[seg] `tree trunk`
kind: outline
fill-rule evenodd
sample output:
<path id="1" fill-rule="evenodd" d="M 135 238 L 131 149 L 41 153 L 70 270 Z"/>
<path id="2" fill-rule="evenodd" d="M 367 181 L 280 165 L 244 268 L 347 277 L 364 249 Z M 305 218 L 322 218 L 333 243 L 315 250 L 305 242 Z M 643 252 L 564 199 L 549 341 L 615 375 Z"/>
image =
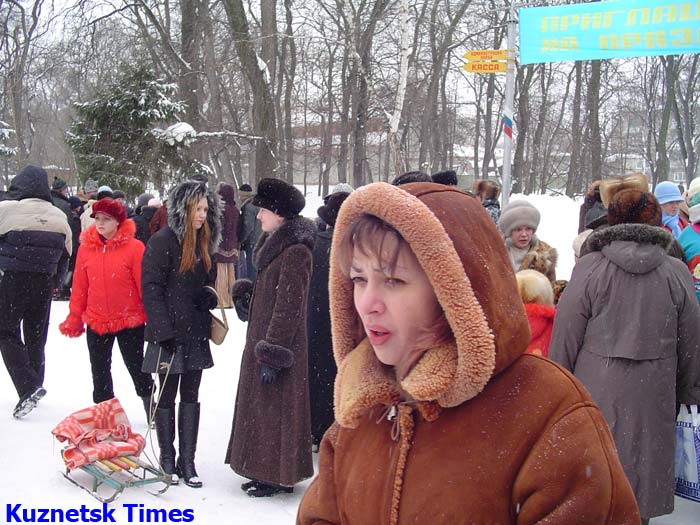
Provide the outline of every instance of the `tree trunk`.
<path id="1" fill-rule="evenodd" d="M 575 184 L 578 180 L 581 143 L 582 138 L 580 117 L 581 113 L 582 95 L 582 62 L 578 61 L 574 65 L 575 73 L 575 83 L 572 113 L 572 127 L 571 132 L 572 140 L 570 154 L 570 160 L 566 184 L 566 195 L 573 198 L 574 194 L 582 189 Z"/>

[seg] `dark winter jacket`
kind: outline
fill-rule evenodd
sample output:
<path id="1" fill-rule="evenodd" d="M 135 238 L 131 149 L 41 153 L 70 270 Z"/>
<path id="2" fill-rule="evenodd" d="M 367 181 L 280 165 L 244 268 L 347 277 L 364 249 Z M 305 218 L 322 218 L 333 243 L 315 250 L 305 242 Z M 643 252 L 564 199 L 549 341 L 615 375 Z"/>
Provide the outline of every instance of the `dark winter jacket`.
<path id="1" fill-rule="evenodd" d="M 230 185 L 225 183 L 221 185 L 218 191 L 223 201 L 222 224 L 222 238 L 214 258 L 215 263 L 235 263 L 238 258 L 239 245 L 237 232 L 240 213 L 235 203 L 235 189 Z"/>
<path id="2" fill-rule="evenodd" d="M 225 462 L 237 473 L 245 477 L 278 485 L 291 486 L 313 475 L 309 405 L 306 321 L 308 288 L 312 266 L 311 255 L 314 239 L 315 225 L 308 219 L 299 216 L 286 220 L 273 234 L 263 234 L 255 249 L 255 262 L 258 272 L 250 305 L 250 315 L 245 347 L 242 357 L 233 425 Z M 261 362 L 280 370 L 276 381 L 272 384 L 260 384 L 259 373 Z"/>
<path id="3" fill-rule="evenodd" d="M 147 243 L 151 236 L 150 223 L 158 208 L 145 206 L 141 208 L 141 212 L 133 218 L 133 220 L 136 226 L 136 231 L 135 238 L 141 241 L 145 246 Z"/>
<path id="4" fill-rule="evenodd" d="M 483 205 L 490 215 L 497 225 L 499 220 L 501 211 L 500 204 L 497 199 L 488 199 L 483 201 Z"/>
<path id="5" fill-rule="evenodd" d="M 245 250 L 255 246 L 262 233 L 261 224 L 256 218 L 258 212 L 258 208 L 252 204 L 252 199 L 248 199 L 241 205 L 240 215 L 240 219 L 238 223 L 238 239 L 241 250 Z"/>
<path id="6" fill-rule="evenodd" d="M 145 338 L 149 343 L 145 354 L 143 370 L 150 373 L 166 371 L 160 366 L 164 362 L 170 362 L 171 355 L 156 343 L 174 338 L 176 350 L 169 372 L 179 374 L 191 370 L 213 367 L 213 361 L 209 345 L 211 321 L 209 312 L 195 308 L 195 300 L 203 291 L 203 286 L 213 286 L 216 279 L 216 265 L 212 263 L 211 271 L 207 273 L 201 258 L 192 271 L 180 273 L 179 268 L 181 260 L 181 242 L 184 235 L 187 216 L 185 204 L 192 191 L 204 191 L 203 185 L 184 184 L 176 187 L 169 195 L 168 226 L 152 235 L 143 258 L 142 273 L 142 290 L 147 319 Z M 209 248 L 212 254 L 220 239 L 220 213 L 218 196 L 208 191 L 209 209 L 207 220 L 211 233 Z"/>
<path id="7" fill-rule="evenodd" d="M 641 515 L 648 518 L 672 512 L 674 500 L 674 451 L 676 403 L 698 403 L 700 398 L 700 307 L 695 297 L 692 280 L 684 263 L 668 255 L 667 250 L 672 244 L 672 235 L 658 227 L 636 224 L 620 224 L 592 233 L 588 240 L 592 251 L 577 262 L 568 285 L 558 304 L 549 356 L 580 379 L 600 408 L 613 434 L 622 464 L 637 498 Z"/>
<path id="8" fill-rule="evenodd" d="M 62 193 L 58 191 L 51 190 L 52 199 L 52 203 L 58 208 L 65 214 L 68 221 L 72 220 L 72 213 L 71 209 L 70 204 L 66 196 Z"/>
<path id="9" fill-rule="evenodd" d="M 84 330 L 84 323 L 98 334 L 115 333 L 125 329 L 141 326 L 147 321 L 141 296 L 141 275 L 144 246 L 134 238 L 135 228 L 133 221 L 127 220 L 121 223 L 114 237 L 104 243 L 94 224 L 82 234 L 74 276 L 70 301 L 70 312 L 65 322 L 60 325 L 60 332 L 71 337 L 78 337 Z"/>
<path id="10" fill-rule="evenodd" d="M 64 213 L 53 205 L 45 170 L 30 166 L 20 172 L 12 181 L 7 197 L 13 200 L 0 201 L 0 270 L 43 273 L 57 276 L 57 280 L 62 280 L 68 265 L 69 256 L 72 250 L 72 233 Z"/>
<path id="11" fill-rule="evenodd" d="M 311 431 L 315 442 L 319 442 L 334 420 L 333 407 L 333 386 L 337 370 L 333 356 L 330 317 L 328 281 L 329 273 L 329 262 L 333 228 L 329 227 L 317 233 L 312 255 L 313 267 L 309 291 L 307 322 L 309 366 L 309 389 L 311 408 Z"/>

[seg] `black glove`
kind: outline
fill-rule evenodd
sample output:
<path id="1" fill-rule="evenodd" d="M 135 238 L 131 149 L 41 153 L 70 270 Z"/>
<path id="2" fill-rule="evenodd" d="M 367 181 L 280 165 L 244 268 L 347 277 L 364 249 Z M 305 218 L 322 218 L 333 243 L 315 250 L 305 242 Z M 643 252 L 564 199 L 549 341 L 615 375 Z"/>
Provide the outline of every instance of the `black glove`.
<path id="1" fill-rule="evenodd" d="M 195 294 L 193 298 L 193 302 L 196 309 L 203 312 L 209 311 L 217 306 L 217 298 L 215 293 L 210 289 L 205 287 Z"/>
<path id="2" fill-rule="evenodd" d="M 249 318 L 249 307 L 252 293 L 248 292 L 234 299 L 234 305 L 236 313 L 240 320 L 244 322 L 247 322 Z"/>
<path id="3" fill-rule="evenodd" d="M 260 363 L 259 375 L 261 384 L 271 384 L 275 382 L 280 369 L 272 367 L 264 363 Z"/>
<path id="4" fill-rule="evenodd" d="M 162 350 L 171 354 L 175 353 L 176 349 L 176 342 L 174 338 L 169 339 L 158 342 L 158 344 Z"/>

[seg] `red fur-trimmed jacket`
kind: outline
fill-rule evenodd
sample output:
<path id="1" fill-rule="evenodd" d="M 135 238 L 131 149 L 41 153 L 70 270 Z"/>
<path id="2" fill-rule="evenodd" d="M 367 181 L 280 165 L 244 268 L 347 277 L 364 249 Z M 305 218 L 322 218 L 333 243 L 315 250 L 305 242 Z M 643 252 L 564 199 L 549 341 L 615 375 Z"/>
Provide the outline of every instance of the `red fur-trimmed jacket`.
<path id="1" fill-rule="evenodd" d="M 547 305 L 531 303 L 524 304 L 530 328 L 531 336 L 529 344 L 525 351 L 527 353 L 548 357 L 549 346 L 553 328 L 556 311 L 554 307 Z"/>
<path id="2" fill-rule="evenodd" d="M 119 227 L 114 237 L 104 243 L 93 224 L 82 233 L 74 272 L 68 317 L 59 327 L 61 333 L 70 337 L 77 337 L 84 332 L 83 322 L 98 334 L 115 333 L 124 329 L 137 327 L 146 323 L 146 316 L 142 300 L 141 287 L 141 264 L 145 246 L 134 237 L 136 228 L 133 220 L 126 220 Z"/>

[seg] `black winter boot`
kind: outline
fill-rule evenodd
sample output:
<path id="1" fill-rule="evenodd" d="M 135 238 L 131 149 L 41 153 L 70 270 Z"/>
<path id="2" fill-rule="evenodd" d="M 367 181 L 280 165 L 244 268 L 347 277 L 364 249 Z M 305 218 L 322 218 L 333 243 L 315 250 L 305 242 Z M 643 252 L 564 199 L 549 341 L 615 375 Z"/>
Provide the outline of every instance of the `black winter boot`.
<path id="1" fill-rule="evenodd" d="M 202 483 L 198 476 L 195 467 L 194 460 L 197 442 L 200 414 L 200 403 L 179 403 L 178 422 L 179 450 L 179 456 L 177 460 L 176 471 L 179 477 L 183 478 L 186 485 L 194 488 L 198 488 L 202 487 Z"/>
<path id="2" fill-rule="evenodd" d="M 175 410 L 174 405 L 168 407 L 164 406 L 159 407 L 155 415 L 156 431 L 160 452 L 160 461 L 161 469 L 171 477 L 171 485 L 177 485 L 179 481 L 175 466 L 175 450 L 174 446 L 175 432 Z"/>
<path id="3" fill-rule="evenodd" d="M 151 429 L 155 429 L 155 417 L 156 406 L 152 399 L 150 395 L 141 397 L 147 418 L 147 423 Z"/>

